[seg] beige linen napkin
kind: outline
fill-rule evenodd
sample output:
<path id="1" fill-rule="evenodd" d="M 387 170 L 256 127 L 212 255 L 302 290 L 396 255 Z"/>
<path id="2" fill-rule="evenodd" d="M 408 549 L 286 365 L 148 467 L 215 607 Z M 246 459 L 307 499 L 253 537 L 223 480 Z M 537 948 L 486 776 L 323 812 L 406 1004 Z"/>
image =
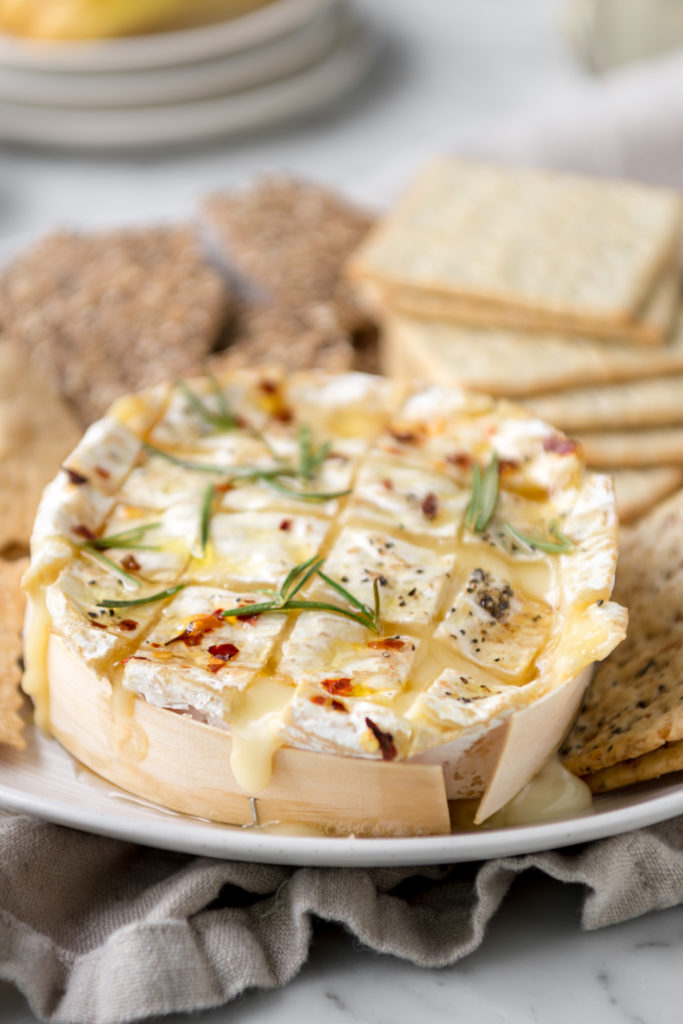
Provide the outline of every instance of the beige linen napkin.
<path id="1" fill-rule="evenodd" d="M 488 924 L 517 874 L 534 867 L 558 880 L 585 886 L 582 925 L 592 930 L 683 901 L 683 819 L 564 851 L 506 858 L 475 865 L 380 869 L 296 868 L 215 860 L 156 850 L 78 832 L 18 816 L 0 817 L 0 978 L 13 982 L 25 993 L 35 1014 L 46 1020 L 74 1024 L 116 1024 L 155 1014 L 203 1009 L 222 1004 L 251 987 L 282 986 L 297 974 L 307 958 L 314 918 L 341 924 L 364 946 L 429 967 L 450 965 L 480 946 Z"/>

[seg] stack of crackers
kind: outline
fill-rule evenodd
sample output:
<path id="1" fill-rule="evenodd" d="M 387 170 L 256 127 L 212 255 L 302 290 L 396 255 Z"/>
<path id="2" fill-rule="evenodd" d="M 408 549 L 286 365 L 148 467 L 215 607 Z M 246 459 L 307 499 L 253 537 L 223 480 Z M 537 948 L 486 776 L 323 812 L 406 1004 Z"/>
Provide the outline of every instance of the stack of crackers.
<path id="1" fill-rule="evenodd" d="M 581 440 L 588 464 L 614 473 L 621 521 L 632 520 L 683 484 L 683 316 L 681 312 L 679 258 L 683 204 L 678 192 L 622 182 L 607 182 L 548 172 L 443 158 L 431 165 L 388 216 L 375 226 L 349 262 L 349 275 L 382 324 L 383 368 L 396 377 L 456 384 L 523 401 L 544 418 Z"/>

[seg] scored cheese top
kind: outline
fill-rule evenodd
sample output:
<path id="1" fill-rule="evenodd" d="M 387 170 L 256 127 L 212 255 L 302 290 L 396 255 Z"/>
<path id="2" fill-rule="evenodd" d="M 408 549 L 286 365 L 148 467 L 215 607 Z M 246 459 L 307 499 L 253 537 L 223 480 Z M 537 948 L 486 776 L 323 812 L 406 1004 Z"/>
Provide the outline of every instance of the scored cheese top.
<path id="1" fill-rule="evenodd" d="M 586 472 L 576 445 L 517 406 L 451 389 L 419 389 L 407 394 L 386 379 L 357 373 L 336 376 L 314 371 L 287 376 L 269 368 L 171 384 L 120 401 L 87 433 L 45 492 L 36 521 L 26 585 L 34 607 L 27 641 L 25 689 L 35 697 L 38 721 L 48 727 L 47 635 L 52 631 L 95 673 L 108 678 L 115 689 L 231 730 L 233 772 L 247 793 L 267 785 L 273 749 L 282 744 L 364 758 L 408 758 L 502 719 L 567 682 L 617 645 L 625 631 L 625 611 L 610 601 L 616 557 L 616 519 L 610 479 Z M 295 598 L 329 607 L 266 610 L 241 617 L 223 615 L 228 610 L 274 601 L 293 571 L 306 563 L 317 567 Z M 494 465 L 497 456 L 497 496 L 492 516 L 482 530 L 466 525 L 475 472 Z M 372 613 L 379 597 L 378 630 L 356 620 Z"/>

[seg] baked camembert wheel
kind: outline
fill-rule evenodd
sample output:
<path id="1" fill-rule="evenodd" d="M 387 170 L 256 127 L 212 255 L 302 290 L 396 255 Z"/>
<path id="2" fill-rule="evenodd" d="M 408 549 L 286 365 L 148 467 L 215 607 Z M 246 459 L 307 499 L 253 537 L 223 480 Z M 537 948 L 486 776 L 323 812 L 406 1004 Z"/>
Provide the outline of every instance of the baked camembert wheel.
<path id="1" fill-rule="evenodd" d="M 292 819 L 356 832 L 434 832 L 448 829 L 448 798 L 484 795 L 479 816 L 487 817 L 524 785 L 558 745 L 582 697 L 590 664 L 607 656 L 625 634 L 625 610 L 609 601 L 616 559 L 616 522 L 610 478 L 585 471 L 577 445 L 515 405 L 455 390 L 417 389 L 407 394 L 385 379 L 365 374 L 281 373 L 273 370 L 239 372 L 162 386 L 120 401 L 90 429 L 44 493 L 32 539 L 32 558 L 25 582 L 30 598 L 24 687 L 35 701 L 37 721 L 89 767 L 133 792 L 186 812 L 235 823 Z"/>

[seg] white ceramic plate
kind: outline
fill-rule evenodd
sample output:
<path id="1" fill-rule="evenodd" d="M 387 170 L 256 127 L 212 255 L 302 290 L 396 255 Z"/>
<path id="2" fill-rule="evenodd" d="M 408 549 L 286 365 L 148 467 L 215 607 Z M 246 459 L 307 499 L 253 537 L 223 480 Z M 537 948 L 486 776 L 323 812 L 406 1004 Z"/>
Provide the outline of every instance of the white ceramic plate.
<path id="1" fill-rule="evenodd" d="M 24 104 L 36 106 L 88 108 L 137 106 L 186 102 L 211 96 L 222 96 L 284 78 L 301 71 L 330 53 L 349 24 L 348 5 L 340 0 L 334 6 L 318 14 L 295 31 L 243 52 L 226 54 L 194 64 L 157 67 L 140 70 L 91 73 L 56 71 L 0 65 L 0 99 L 13 105 Z"/>
<path id="2" fill-rule="evenodd" d="M 55 43 L 32 42 L 0 34 L 0 66 L 49 71 L 98 72 L 137 70 L 194 62 L 234 53 L 265 44 L 299 28 L 321 13 L 333 9 L 337 0 L 275 0 L 267 6 L 245 15 L 214 24 L 191 29 L 98 41 Z"/>
<path id="3" fill-rule="evenodd" d="M 368 839 L 286 835 L 213 823 L 178 814 L 139 800 L 79 767 L 57 742 L 37 734 L 33 726 L 26 727 L 27 750 L 20 752 L 0 748 L 0 806 L 79 829 L 146 845 L 219 858 L 298 865 L 341 866 L 380 866 L 454 863 L 538 851 L 572 845 L 650 825 L 683 813 L 683 772 L 623 791 L 596 798 L 592 809 L 574 818 L 537 825 L 456 833 L 448 836 Z"/>
<path id="4" fill-rule="evenodd" d="M 47 108 L 0 102 L 0 137 L 6 141 L 104 152 L 156 148 L 220 137 L 229 137 L 310 113 L 339 99 L 364 77 L 376 57 L 377 41 L 357 25 L 351 25 L 332 52 L 320 61 L 298 73 L 271 83 L 238 93 L 175 104 L 123 108 L 83 109 L 60 107 Z"/>

